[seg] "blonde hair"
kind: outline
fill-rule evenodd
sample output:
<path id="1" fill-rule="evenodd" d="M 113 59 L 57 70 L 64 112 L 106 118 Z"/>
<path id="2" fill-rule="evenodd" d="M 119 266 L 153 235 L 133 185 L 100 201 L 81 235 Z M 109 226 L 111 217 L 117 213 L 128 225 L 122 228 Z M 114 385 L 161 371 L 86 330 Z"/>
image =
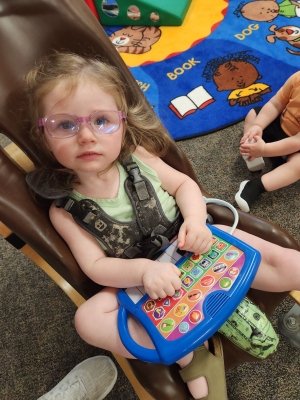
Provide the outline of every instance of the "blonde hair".
<path id="1" fill-rule="evenodd" d="M 44 154 L 45 165 L 38 167 L 36 171 L 41 170 L 45 176 L 45 169 L 49 178 L 57 182 L 57 186 L 64 188 L 70 184 L 70 179 L 63 179 L 66 175 L 74 172 L 60 165 L 46 145 L 44 130 L 37 126 L 37 121 L 44 116 L 44 101 L 46 97 L 58 84 L 63 83 L 68 89 L 68 96 L 83 79 L 90 80 L 114 97 L 119 110 L 125 112 L 126 118 L 124 137 L 120 154 L 117 161 L 121 161 L 132 152 L 137 145 L 142 146 L 152 154 L 160 156 L 164 155 L 168 147 L 169 138 L 166 130 L 156 115 L 147 105 L 143 96 L 134 96 L 134 91 L 126 84 L 116 68 L 98 59 L 85 57 L 72 53 L 57 52 L 42 58 L 38 65 L 29 71 L 24 79 L 24 88 L 27 95 L 27 104 L 31 127 L 30 138 L 40 149 Z"/>

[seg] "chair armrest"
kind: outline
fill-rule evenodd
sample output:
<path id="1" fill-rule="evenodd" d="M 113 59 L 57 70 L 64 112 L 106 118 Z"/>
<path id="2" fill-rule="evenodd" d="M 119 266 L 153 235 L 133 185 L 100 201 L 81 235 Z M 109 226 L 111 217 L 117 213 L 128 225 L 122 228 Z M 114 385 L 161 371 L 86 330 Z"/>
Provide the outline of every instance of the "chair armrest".
<path id="1" fill-rule="evenodd" d="M 300 246 L 292 236 L 288 232 L 272 222 L 245 212 L 238 210 L 239 218 L 238 228 L 249 233 L 276 244 L 283 247 L 294 249 L 300 252 Z M 213 217 L 214 223 L 223 224 L 230 226 L 233 224 L 234 218 L 232 212 L 227 207 L 211 204 L 207 204 L 207 212 Z"/>
<path id="2" fill-rule="evenodd" d="M 33 199 L 29 191 L 25 181 L 25 173 L 7 154 L 1 147 L 0 152 L 0 185 L 1 189 L 0 198 L 0 220 L 12 231 L 31 247 L 86 299 L 98 292 L 100 287 L 90 280 L 82 271 L 75 260 L 67 245 L 54 229 L 49 219 L 47 210 L 39 208 Z"/>

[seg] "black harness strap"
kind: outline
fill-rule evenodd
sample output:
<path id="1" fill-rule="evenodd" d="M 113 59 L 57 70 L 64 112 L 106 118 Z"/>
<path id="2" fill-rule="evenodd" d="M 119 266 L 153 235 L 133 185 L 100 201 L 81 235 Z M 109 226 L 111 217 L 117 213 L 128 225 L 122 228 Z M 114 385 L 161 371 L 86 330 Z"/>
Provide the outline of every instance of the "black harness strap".
<path id="1" fill-rule="evenodd" d="M 150 258 L 156 253 L 167 246 L 170 238 L 177 234 L 182 221 L 180 212 L 173 221 L 169 221 L 165 215 L 158 198 L 150 181 L 145 177 L 140 174 L 139 166 L 130 157 L 124 161 L 123 166 L 129 175 L 124 184 L 126 192 L 131 202 L 137 219 L 129 222 L 121 222 L 116 220 L 103 211 L 101 207 L 92 200 L 88 199 L 77 201 L 69 196 L 63 199 L 57 200 L 57 207 L 62 207 L 72 215 L 74 219 L 80 226 L 98 239 L 104 246 L 106 252 L 110 256 L 125 258 L 145 257 Z"/>
<path id="2" fill-rule="evenodd" d="M 144 180 L 145 178 L 141 176 L 140 171 L 136 163 L 132 161 L 132 157 L 129 157 L 124 160 L 122 164 L 125 169 L 129 175 L 130 180 L 131 180 L 134 187 L 138 196 L 139 200 L 144 200 L 149 199 L 150 195 L 148 191 Z"/>

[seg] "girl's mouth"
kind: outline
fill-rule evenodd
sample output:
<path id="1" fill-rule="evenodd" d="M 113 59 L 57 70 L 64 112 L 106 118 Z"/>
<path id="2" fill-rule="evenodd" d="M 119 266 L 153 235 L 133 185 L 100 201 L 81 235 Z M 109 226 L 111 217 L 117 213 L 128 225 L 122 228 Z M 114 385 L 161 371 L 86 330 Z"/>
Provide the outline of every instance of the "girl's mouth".
<path id="1" fill-rule="evenodd" d="M 100 155 L 99 153 L 93 152 L 85 152 L 81 154 L 77 157 L 77 158 L 89 160 L 98 158 Z"/>

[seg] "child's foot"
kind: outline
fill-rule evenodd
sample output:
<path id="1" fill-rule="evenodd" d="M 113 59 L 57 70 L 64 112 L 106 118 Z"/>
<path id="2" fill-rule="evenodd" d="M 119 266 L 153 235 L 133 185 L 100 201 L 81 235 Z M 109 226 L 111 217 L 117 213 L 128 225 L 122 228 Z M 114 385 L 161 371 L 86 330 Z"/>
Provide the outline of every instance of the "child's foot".
<path id="1" fill-rule="evenodd" d="M 204 399 L 207 400 L 227 400 L 226 380 L 223 356 L 223 352 L 221 340 L 218 334 L 215 334 L 209 341 L 210 351 L 203 345 L 194 350 L 193 357 L 190 363 L 179 371 L 183 381 L 187 383 L 189 389 L 193 397 L 198 400 Z"/>
<path id="2" fill-rule="evenodd" d="M 114 386 L 117 378 L 117 370 L 113 362 L 109 357 L 103 356 L 97 356 L 85 360 L 79 364 L 64 377 L 52 390 L 41 397 L 37 400 L 53 400 L 57 399 L 72 400 L 76 399 L 81 400 L 99 400 L 104 399 Z"/>
<path id="3" fill-rule="evenodd" d="M 236 202 L 241 210 L 245 212 L 249 212 L 251 207 L 254 202 L 265 190 L 260 178 L 258 178 L 251 181 L 243 181 L 240 185 L 239 191 L 236 193 L 235 198 Z"/>

